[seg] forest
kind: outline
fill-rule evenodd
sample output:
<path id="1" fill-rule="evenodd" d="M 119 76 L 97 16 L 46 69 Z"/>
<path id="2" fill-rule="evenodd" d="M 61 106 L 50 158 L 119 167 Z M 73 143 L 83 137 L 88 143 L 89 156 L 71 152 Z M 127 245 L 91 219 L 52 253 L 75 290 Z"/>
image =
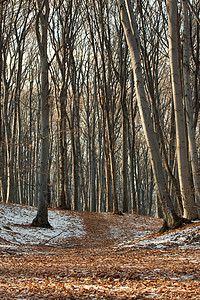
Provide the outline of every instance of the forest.
<path id="1" fill-rule="evenodd" d="M 12 203 L 38 207 L 37 214 L 31 224 L 35 226 L 50 227 L 47 208 L 61 208 L 67 210 L 91 212 L 135 213 L 141 215 L 165 218 L 164 229 L 180 227 L 184 222 L 198 219 L 200 214 L 200 167 L 199 163 L 200 137 L 199 101 L 200 93 L 200 57 L 199 53 L 200 39 L 200 4 L 198 0 L 135 1 L 127 0 L 112 1 L 108 0 L 0 0 L 0 188 L 0 201 L 8 204 Z"/>
<path id="2" fill-rule="evenodd" d="M 113 0 L 0 0 L 0 299 L 128 300 L 132 299 L 175 300 L 200 299 L 200 159 L 200 121 L 199 106 L 200 84 L 200 31 L 200 0 Z"/>

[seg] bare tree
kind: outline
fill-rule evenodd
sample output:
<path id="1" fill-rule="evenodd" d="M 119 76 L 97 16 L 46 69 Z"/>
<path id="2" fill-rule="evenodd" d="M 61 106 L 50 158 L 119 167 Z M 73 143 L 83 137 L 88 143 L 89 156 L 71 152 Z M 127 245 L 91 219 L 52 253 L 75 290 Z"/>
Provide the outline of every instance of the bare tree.
<path id="1" fill-rule="evenodd" d="M 179 226 L 182 222 L 181 218 L 178 217 L 174 210 L 169 194 L 164 173 L 163 171 L 161 155 L 160 155 L 158 142 L 156 138 L 156 135 L 153 129 L 153 124 L 149 107 L 146 97 L 144 87 L 144 81 L 143 81 L 141 64 L 140 55 L 140 44 L 139 35 L 134 14 L 131 5 L 130 1 L 126 0 L 126 1 L 119 0 L 118 2 L 121 18 L 122 23 L 127 41 L 130 51 L 133 69 L 135 85 L 137 101 L 138 103 L 140 115 L 145 136 L 149 151 L 153 173 L 157 191 L 162 208 L 167 228 L 174 228 Z"/>
<path id="2" fill-rule="evenodd" d="M 46 227 L 51 227 L 48 220 L 48 184 L 49 176 L 48 172 L 49 170 L 48 166 L 49 162 L 49 95 L 48 72 L 47 44 L 48 28 L 49 6 L 49 0 L 40 1 L 42 0 L 36 0 L 37 7 L 36 26 L 36 35 L 39 48 L 40 57 L 41 73 L 41 123 L 41 142 L 40 165 L 39 193 L 39 198 L 38 209 L 37 214 L 32 223 L 33 226 Z"/>
<path id="3" fill-rule="evenodd" d="M 184 29 L 183 36 L 183 83 L 184 91 L 183 91 L 186 109 L 186 118 L 188 134 L 189 149 L 193 178 L 197 206 L 198 206 L 200 210 L 200 168 L 196 143 L 195 130 L 194 115 L 195 117 L 193 106 L 192 92 L 191 88 L 190 73 L 190 62 L 191 54 L 190 39 L 189 22 L 189 18 L 187 1 L 182 0 L 183 14 Z"/>
<path id="4" fill-rule="evenodd" d="M 178 172 L 183 205 L 183 211 L 184 217 L 190 220 L 195 220 L 198 216 L 195 201 L 191 170 L 189 160 L 188 146 L 187 139 L 187 132 L 184 111 L 183 106 L 182 87 L 180 75 L 181 72 L 178 54 L 178 41 L 177 32 L 178 28 L 177 13 L 177 0 L 169 0 L 166 2 L 168 15 L 169 39 L 169 53 L 171 73 L 171 77 L 173 97 L 174 109 L 175 113 L 176 135 L 176 152 L 177 156 Z M 189 84 L 186 81 L 185 84 Z"/>

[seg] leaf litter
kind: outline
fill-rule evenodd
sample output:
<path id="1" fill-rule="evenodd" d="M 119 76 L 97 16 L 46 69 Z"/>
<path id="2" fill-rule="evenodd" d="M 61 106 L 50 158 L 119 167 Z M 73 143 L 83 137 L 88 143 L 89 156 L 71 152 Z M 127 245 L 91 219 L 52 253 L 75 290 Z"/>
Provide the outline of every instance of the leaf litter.
<path id="1" fill-rule="evenodd" d="M 49 209 L 49 220 L 54 229 L 46 229 L 34 228 L 30 226 L 37 209 L 18 205 L 10 205 L 0 204 L 0 299 L 7 299 L 196 299 L 200 299 L 200 222 L 194 222 L 182 228 L 171 231 L 161 235 L 157 233 L 162 224 L 162 220 L 129 214 L 120 216 L 109 213 L 93 213 L 55 210 Z"/>

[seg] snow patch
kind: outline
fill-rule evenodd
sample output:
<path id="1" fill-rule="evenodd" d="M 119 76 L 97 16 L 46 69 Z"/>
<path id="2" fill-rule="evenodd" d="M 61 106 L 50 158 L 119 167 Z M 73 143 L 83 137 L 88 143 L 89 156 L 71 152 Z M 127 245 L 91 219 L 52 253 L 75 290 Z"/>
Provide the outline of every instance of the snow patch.
<path id="1" fill-rule="evenodd" d="M 70 212 L 70 213 L 59 211 L 53 211 L 49 210 L 49 222 L 54 229 L 39 228 L 35 228 L 29 226 L 36 215 L 37 211 L 35 207 L 25 207 L 18 205 L 8 205 L 0 204 L 0 238 L 9 242 L 17 244 L 26 245 L 37 245 L 45 243 L 46 245 L 53 244 L 57 244 L 62 239 L 71 237 L 82 238 L 85 234 L 83 222 L 75 212 Z"/>
<path id="2" fill-rule="evenodd" d="M 195 248 L 199 249 L 200 245 L 200 225 L 198 226 L 192 227 L 170 232 L 171 233 L 167 233 L 151 238 L 153 237 L 138 239 L 138 240 L 127 243 L 119 244 L 118 247 L 130 248 L 133 247 L 152 247 L 160 249 L 171 246 L 178 246 L 180 250 L 181 249 Z M 144 237 L 146 233 L 147 232 L 144 232 Z"/>

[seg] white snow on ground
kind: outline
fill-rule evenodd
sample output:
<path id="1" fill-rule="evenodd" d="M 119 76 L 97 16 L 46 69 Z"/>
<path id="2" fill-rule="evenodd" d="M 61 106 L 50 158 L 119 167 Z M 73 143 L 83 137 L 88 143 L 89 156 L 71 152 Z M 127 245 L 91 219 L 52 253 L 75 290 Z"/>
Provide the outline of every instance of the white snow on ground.
<path id="1" fill-rule="evenodd" d="M 176 244 L 182 247 L 186 247 L 186 243 L 190 242 L 191 240 L 195 240 L 195 238 L 198 245 L 200 244 L 200 241 L 198 241 L 200 235 L 200 231 L 198 234 L 198 230 L 200 230 L 200 226 L 198 226 L 193 228 L 184 229 L 179 232 L 173 232 L 159 236 L 159 237 L 152 239 L 143 240 L 138 242 L 137 244 L 140 245 L 144 246 L 149 245 L 154 245 L 158 248 L 161 248 L 169 245 Z"/>
<path id="2" fill-rule="evenodd" d="M 53 211 L 49 210 L 49 222 L 54 229 L 51 229 L 28 227 L 36 215 L 38 209 L 31 207 L 23 207 L 19 205 L 8 205 L 0 204 L 0 237 L 6 241 L 16 244 L 29 245 L 37 245 L 45 243 L 46 245 L 51 244 L 57 244 L 61 238 L 62 239 L 72 237 L 83 237 L 85 233 L 83 223 L 81 219 L 77 216 L 75 212 L 69 213 L 64 213 L 61 211 Z"/>
<path id="3" fill-rule="evenodd" d="M 111 231 L 112 238 L 120 240 L 122 240 L 122 242 L 127 242 L 127 240 L 128 236 L 130 241 L 130 237 L 134 236 L 134 240 L 136 239 L 140 239 L 149 235 L 152 234 L 152 229 L 150 225 L 153 221 L 155 225 L 156 223 L 159 229 L 160 225 L 160 220 L 156 219 L 146 218 L 142 216 L 138 216 L 136 217 L 132 214 L 127 214 L 122 217 L 122 218 L 118 220 L 118 224 L 116 226 L 112 225 L 110 228 L 110 233 Z M 124 219 L 130 227 L 128 231 L 130 232 L 127 232 L 127 228 L 126 226 L 124 230 L 123 225 Z"/>
<path id="4" fill-rule="evenodd" d="M 152 237 L 140 239 L 135 240 L 128 243 L 123 243 L 117 246 L 120 247 L 124 248 L 128 247 L 130 248 L 132 247 L 136 247 L 140 248 L 147 247 L 160 248 L 160 249 L 171 246 L 178 246 L 180 250 L 181 249 L 192 248 L 200 248 L 200 221 L 196 221 L 196 226 L 194 227 L 180 229 L 163 234 L 153 238 Z"/>
<path id="5" fill-rule="evenodd" d="M 49 245 L 55 245 L 67 238 L 73 237 L 82 238 L 87 234 L 85 231 L 83 221 L 79 215 L 75 212 L 68 212 L 49 210 L 49 221 L 53 228 L 53 229 L 34 228 L 29 226 L 36 215 L 38 209 L 31 207 L 26 207 L 18 205 L 7 205 L 0 203 L 0 238 L 12 244 L 25 245 L 38 245 L 42 244 Z M 130 228 L 127 232 L 127 227 L 123 228 L 123 221 L 119 219 L 118 224 L 110 227 L 110 236 L 117 241 L 116 248 L 131 247 L 136 247 L 140 248 L 147 247 L 164 248 L 169 246 L 176 245 L 180 248 L 200 248 L 200 222 L 195 222 L 196 227 L 191 227 L 179 230 L 172 231 L 156 237 L 151 237 L 152 231 L 151 224 L 153 223 L 159 229 L 160 220 L 130 215 L 123 216 L 130 225 Z M 108 215 L 104 214 L 105 218 L 110 216 Z"/>

